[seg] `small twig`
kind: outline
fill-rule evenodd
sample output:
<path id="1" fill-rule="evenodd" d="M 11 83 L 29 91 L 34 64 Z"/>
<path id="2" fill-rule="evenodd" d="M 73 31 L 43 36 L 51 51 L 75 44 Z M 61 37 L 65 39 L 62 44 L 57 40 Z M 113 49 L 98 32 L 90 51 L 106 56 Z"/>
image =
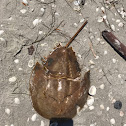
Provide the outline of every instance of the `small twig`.
<path id="1" fill-rule="evenodd" d="M 91 40 L 89 37 L 90 41 L 89 42 L 90 50 L 91 50 L 94 57 L 96 58 L 97 57 L 94 51 Z"/>
<path id="2" fill-rule="evenodd" d="M 84 23 L 81 27 L 76 33 L 70 40 L 66 45 L 65 47 L 68 48 L 68 47 L 77 36 L 84 27 L 88 22 L 87 20 L 85 23 L 84 21 Z"/>

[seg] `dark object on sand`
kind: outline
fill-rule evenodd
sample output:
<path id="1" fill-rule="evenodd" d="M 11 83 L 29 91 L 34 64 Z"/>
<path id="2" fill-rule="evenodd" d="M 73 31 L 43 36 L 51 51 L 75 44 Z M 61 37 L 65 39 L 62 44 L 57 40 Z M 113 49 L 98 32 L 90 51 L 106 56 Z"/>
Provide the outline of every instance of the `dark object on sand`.
<path id="1" fill-rule="evenodd" d="M 61 119 L 59 120 L 55 119 L 57 120 L 52 120 L 50 121 L 50 125 L 48 126 L 73 126 L 73 120 L 71 119 L 65 119 L 67 120 L 63 119 L 64 120 Z"/>
<path id="2" fill-rule="evenodd" d="M 114 108 L 117 109 L 121 109 L 122 107 L 122 102 L 120 101 L 116 101 L 114 104 Z"/>
<path id="3" fill-rule="evenodd" d="M 90 87 L 90 71 L 86 72 L 83 78 L 81 78 L 81 70 L 74 51 L 73 51 L 72 47 L 68 47 L 74 39 L 87 23 L 87 20 L 78 31 L 70 40 L 66 45 L 62 47 L 61 45 L 57 46 L 57 47 L 47 58 L 46 62 L 42 65 L 37 62 L 35 66 L 32 71 L 32 73 L 30 79 L 30 92 L 34 109 L 43 117 L 51 120 L 53 118 L 72 118 L 76 115 L 78 106 L 82 109 L 87 100 L 89 87 Z"/>
<path id="4" fill-rule="evenodd" d="M 34 51 L 34 47 L 32 46 L 31 45 L 29 49 L 28 47 L 28 54 L 31 55 L 32 55 Z"/>
<path id="5" fill-rule="evenodd" d="M 85 4 L 85 0 L 81 0 L 81 3 L 79 4 L 84 5 Z"/>
<path id="6" fill-rule="evenodd" d="M 119 41 L 118 38 L 115 37 L 112 33 L 105 30 L 105 31 L 102 32 L 102 35 L 104 39 L 108 42 L 119 55 L 126 60 L 126 46 Z"/>

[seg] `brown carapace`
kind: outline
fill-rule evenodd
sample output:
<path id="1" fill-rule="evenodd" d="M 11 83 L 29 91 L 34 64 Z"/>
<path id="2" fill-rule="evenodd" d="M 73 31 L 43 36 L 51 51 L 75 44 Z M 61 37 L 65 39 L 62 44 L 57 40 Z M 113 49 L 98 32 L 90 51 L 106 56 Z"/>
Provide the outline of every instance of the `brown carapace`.
<path id="1" fill-rule="evenodd" d="M 81 109 L 83 107 L 86 101 L 88 96 L 88 92 L 90 84 L 90 73 L 89 71 L 85 73 L 84 77 L 82 79 L 80 78 L 81 72 L 81 70 L 78 63 L 76 58 L 75 53 L 72 49 L 72 47 L 68 47 L 77 35 L 87 23 L 86 21 L 81 28 L 78 31 L 71 39 L 66 46 L 62 47 L 63 46 L 58 46 L 47 58 L 47 59 L 46 63 L 42 65 L 37 62 L 34 68 L 33 69 L 30 80 L 30 92 L 34 109 L 42 116 L 45 118 L 49 119 L 56 118 L 72 118 L 76 115 L 78 105 Z"/>

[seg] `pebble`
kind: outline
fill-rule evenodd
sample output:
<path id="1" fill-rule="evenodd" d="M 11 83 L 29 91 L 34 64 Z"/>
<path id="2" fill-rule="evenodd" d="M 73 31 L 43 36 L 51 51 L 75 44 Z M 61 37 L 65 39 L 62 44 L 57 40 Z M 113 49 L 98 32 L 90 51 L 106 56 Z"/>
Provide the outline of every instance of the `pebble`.
<path id="1" fill-rule="evenodd" d="M 99 59 L 99 56 L 96 56 L 95 59 Z"/>
<path id="2" fill-rule="evenodd" d="M 14 100 L 15 104 L 20 104 L 20 102 L 19 98 L 15 98 Z"/>
<path id="3" fill-rule="evenodd" d="M 36 19 L 33 21 L 33 25 L 36 26 L 41 22 L 42 22 L 42 19 Z"/>
<path id="4" fill-rule="evenodd" d="M 14 124 L 9 125 L 12 126 L 14 126 Z"/>
<path id="5" fill-rule="evenodd" d="M 3 30 L 0 30 L 0 35 L 1 35 L 5 32 Z"/>
<path id="6" fill-rule="evenodd" d="M 6 112 L 9 116 L 10 113 L 10 109 L 8 108 L 7 108 L 5 110 L 5 114 Z"/>
<path id="7" fill-rule="evenodd" d="M 31 118 L 32 121 L 36 121 L 37 115 L 38 114 L 34 114 Z"/>
<path id="8" fill-rule="evenodd" d="M 103 84 L 101 84 L 100 87 L 100 89 L 104 89 L 105 85 Z"/>
<path id="9" fill-rule="evenodd" d="M 114 125 L 115 125 L 115 119 L 113 117 L 110 121 L 111 124 Z"/>
<path id="10" fill-rule="evenodd" d="M 94 102 L 94 97 L 90 96 L 88 100 L 87 99 L 87 104 L 88 106 L 92 106 Z"/>
<path id="11" fill-rule="evenodd" d="M 27 10 L 25 9 L 23 9 L 19 11 L 23 14 L 27 12 Z"/>
<path id="12" fill-rule="evenodd" d="M 19 63 L 19 59 L 15 59 L 14 61 L 16 64 Z"/>
<path id="13" fill-rule="evenodd" d="M 24 69 L 20 68 L 17 70 L 21 70 L 20 71 Z"/>
<path id="14" fill-rule="evenodd" d="M 121 109 L 122 107 L 122 102 L 120 101 L 116 101 L 114 104 L 114 108 L 117 109 Z"/>
<path id="15" fill-rule="evenodd" d="M 93 86 L 91 86 L 89 90 L 89 94 L 93 96 L 96 94 L 96 88 L 93 84 Z"/>
<path id="16" fill-rule="evenodd" d="M 93 110 L 94 108 L 94 106 L 89 106 L 89 110 Z"/>
<path id="17" fill-rule="evenodd" d="M 10 78 L 9 77 L 9 82 L 14 82 L 18 79 L 14 76 Z"/>
<path id="18" fill-rule="evenodd" d="M 98 38 L 97 37 L 97 41 L 100 41 L 102 39 Z"/>
<path id="19" fill-rule="evenodd" d="M 32 66 L 33 68 L 34 62 L 33 60 L 29 60 L 28 65 L 31 69 Z"/>
<path id="20" fill-rule="evenodd" d="M 118 23 L 121 21 L 118 19 L 115 21 Z"/>
<path id="21" fill-rule="evenodd" d="M 41 120 L 41 125 L 39 126 L 44 126 L 44 122 L 42 121 Z"/>
<path id="22" fill-rule="evenodd" d="M 118 74 L 118 78 L 122 79 L 121 78 L 121 74 Z"/>
<path id="23" fill-rule="evenodd" d="M 73 9 L 76 11 L 80 11 L 81 10 L 80 6 L 75 6 Z"/>

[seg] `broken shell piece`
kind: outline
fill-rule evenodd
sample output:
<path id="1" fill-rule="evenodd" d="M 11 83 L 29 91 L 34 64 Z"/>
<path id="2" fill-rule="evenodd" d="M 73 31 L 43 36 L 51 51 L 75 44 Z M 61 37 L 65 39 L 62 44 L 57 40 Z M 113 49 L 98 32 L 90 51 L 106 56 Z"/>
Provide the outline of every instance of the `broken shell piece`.
<path id="1" fill-rule="evenodd" d="M 5 32 L 3 30 L 0 30 L 0 35 L 1 35 Z"/>
<path id="2" fill-rule="evenodd" d="M 98 17 L 97 22 L 100 22 L 98 23 L 103 22 L 103 17 Z"/>
<path id="3" fill-rule="evenodd" d="M 103 84 L 101 84 L 100 87 L 100 89 L 104 89 L 105 85 Z"/>
<path id="4" fill-rule="evenodd" d="M 5 114 L 6 112 L 9 116 L 10 112 L 10 109 L 6 108 L 5 110 Z"/>
<path id="5" fill-rule="evenodd" d="M 115 30 L 115 26 L 113 25 L 111 25 L 111 28 L 114 32 Z"/>
<path id="6" fill-rule="evenodd" d="M 15 98 L 14 100 L 15 104 L 20 104 L 20 102 L 19 98 Z"/>
<path id="7" fill-rule="evenodd" d="M 91 86 L 89 90 L 89 94 L 93 96 L 96 94 L 96 87 L 95 86 Z"/>
<path id="8" fill-rule="evenodd" d="M 36 121 L 37 115 L 38 114 L 34 114 L 31 118 L 32 121 Z"/>
<path id="9" fill-rule="evenodd" d="M 115 119 L 113 117 L 110 121 L 111 124 L 114 125 L 115 125 Z"/>
<path id="10" fill-rule="evenodd" d="M 94 102 L 94 97 L 90 96 L 88 100 L 87 99 L 87 104 L 88 106 L 92 106 Z"/>
<path id="11" fill-rule="evenodd" d="M 94 106 L 89 106 L 89 110 L 93 110 L 94 108 Z"/>
<path id="12" fill-rule="evenodd" d="M 28 1 L 26 0 L 22 0 L 23 3 L 27 5 L 28 5 Z"/>
<path id="13" fill-rule="evenodd" d="M 26 13 L 27 10 L 25 9 L 23 9 L 19 11 L 23 14 Z"/>
<path id="14" fill-rule="evenodd" d="M 33 22 L 34 27 L 35 26 L 39 24 L 41 21 L 42 23 L 42 19 L 35 19 Z"/>
<path id="15" fill-rule="evenodd" d="M 29 60 L 28 65 L 31 69 L 32 66 L 33 68 L 34 62 L 33 60 Z"/>
<path id="16" fill-rule="evenodd" d="M 14 76 L 10 78 L 9 77 L 9 82 L 14 82 L 18 79 Z"/>

